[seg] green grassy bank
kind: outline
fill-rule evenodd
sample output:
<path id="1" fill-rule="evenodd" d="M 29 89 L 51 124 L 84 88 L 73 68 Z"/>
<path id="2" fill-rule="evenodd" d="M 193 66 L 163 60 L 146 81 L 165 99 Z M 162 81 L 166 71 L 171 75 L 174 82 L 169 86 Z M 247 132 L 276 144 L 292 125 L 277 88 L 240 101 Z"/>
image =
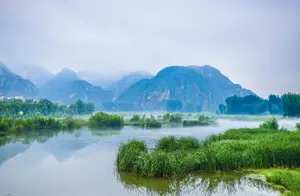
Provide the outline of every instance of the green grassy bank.
<path id="1" fill-rule="evenodd" d="M 191 172 L 200 171 L 215 172 L 220 171 L 224 171 L 228 172 L 233 171 L 276 168 L 279 167 L 292 168 L 296 168 L 300 166 L 300 131 L 290 131 L 283 129 L 279 129 L 276 120 L 273 119 L 263 124 L 258 128 L 251 129 L 247 128 L 235 129 L 231 129 L 219 135 L 212 135 L 201 141 L 192 137 L 184 137 L 178 138 L 171 136 L 160 139 L 156 144 L 154 149 L 150 149 L 143 141 L 132 140 L 125 144 L 121 144 L 116 161 L 119 172 L 131 172 L 138 176 L 151 177 L 179 177 Z M 268 178 L 268 181 L 274 181 L 275 176 Z"/>

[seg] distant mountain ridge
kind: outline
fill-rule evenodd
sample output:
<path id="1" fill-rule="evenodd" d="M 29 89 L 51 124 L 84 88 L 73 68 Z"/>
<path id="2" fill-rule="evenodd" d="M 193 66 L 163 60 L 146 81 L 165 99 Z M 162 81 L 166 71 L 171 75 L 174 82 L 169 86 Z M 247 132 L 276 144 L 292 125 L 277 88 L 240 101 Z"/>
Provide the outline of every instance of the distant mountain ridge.
<path id="1" fill-rule="evenodd" d="M 126 74 L 118 81 L 107 90 L 81 79 L 76 72 L 68 68 L 63 69 L 49 80 L 39 89 L 30 81 L 21 77 L 14 73 L 4 64 L 0 62 L 0 88 L 1 86 L 0 96 L 23 96 L 26 98 L 48 99 L 54 102 L 66 104 L 73 103 L 79 99 L 88 102 L 94 102 L 98 109 L 115 110 L 164 110 L 167 100 L 178 100 L 182 102 L 184 111 L 193 111 L 200 108 L 204 111 L 216 111 L 219 104 L 223 104 L 226 98 L 234 95 L 241 96 L 250 95 L 254 93 L 238 84 L 234 84 L 229 78 L 225 76 L 217 69 L 209 65 L 201 66 L 170 66 L 163 69 L 154 76 L 145 72 L 135 72 Z"/>
<path id="2" fill-rule="evenodd" d="M 182 102 L 185 107 L 195 108 L 199 106 L 205 111 L 215 111 L 219 104 L 224 102 L 226 98 L 233 95 L 237 95 L 241 96 L 251 94 L 255 94 L 251 91 L 243 88 L 239 85 L 232 82 L 218 70 L 210 66 L 206 65 L 207 66 L 173 66 L 167 67 L 158 72 L 156 76 L 151 79 L 139 81 L 131 86 L 118 97 L 117 102 L 120 104 L 133 104 L 133 108 L 146 110 L 159 109 L 163 109 L 167 100 L 178 100 Z"/>
<path id="3" fill-rule="evenodd" d="M 18 75 L 12 72 L 4 63 L 0 62 L 0 96 L 14 97 L 15 96 L 22 96 L 26 98 L 31 98 L 35 97 L 38 93 L 38 90 L 34 84 L 30 81 L 21 77 Z"/>
<path id="4" fill-rule="evenodd" d="M 35 86 L 39 88 L 43 86 L 43 85 L 54 77 L 54 74 L 45 68 L 41 66 L 35 65 L 16 65 L 12 67 L 12 69 L 13 71 L 25 79 L 27 79 L 31 81 Z"/>
<path id="5" fill-rule="evenodd" d="M 41 92 L 39 96 L 42 98 L 46 98 L 52 101 L 60 103 L 68 104 L 73 103 L 77 100 L 80 99 L 86 102 L 94 102 L 95 104 L 99 104 L 102 102 L 111 101 L 112 97 L 112 93 L 99 87 L 100 86 L 95 86 L 88 82 L 81 79 L 72 69 L 65 68 L 56 75 L 41 88 Z"/>

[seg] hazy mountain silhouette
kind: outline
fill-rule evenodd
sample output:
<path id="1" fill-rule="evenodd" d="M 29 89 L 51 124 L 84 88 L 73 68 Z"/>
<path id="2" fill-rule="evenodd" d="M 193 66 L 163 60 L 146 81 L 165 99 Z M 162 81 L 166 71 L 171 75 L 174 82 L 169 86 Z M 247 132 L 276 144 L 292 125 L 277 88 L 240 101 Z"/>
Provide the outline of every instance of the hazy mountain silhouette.
<path id="1" fill-rule="evenodd" d="M 1 91 L 0 92 L 0 96 L 5 96 L 9 97 L 16 96 L 23 96 L 27 98 L 31 98 L 36 96 L 38 94 L 38 90 L 34 84 L 30 81 L 26 79 L 25 79 L 11 71 L 4 63 L 0 62 L 0 87 Z"/>
<path id="2" fill-rule="evenodd" d="M 54 101 L 60 103 L 68 104 L 73 103 L 77 100 L 80 99 L 86 102 L 94 102 L 95 104 L 99 104 L 104 101 L 111 101 L 112 97 L 112 92 L 105 90 L 98 86 L 95 86 L 88 82 L 81 79 L 72 69 L 65 68 L 56 75 L 41 88 L 40 97 L 50 99 L 48 100 Z"/>
<path id="3" fill-rule="evenodd" d="M 172 66 L 162 69 L 156 76 L 151 79 L 139 81 L 131 86 L 118 97 L 117 102 L 121 104 L 133 104 L 133 108 L 138 109 L 164 109 L 167 100 L 179 100 L 183 103 L 185 107 L 195 108 L 201 106 L 202 110 L 209 111 L 215 111 L 219 104 L 224 102 L 227 97 L 234 95 L 243 96 L 243 95 L 254 94 L 251 91 L 243 88 L 239 85 L 232 82 L 218 70 L 210 66 L 206 65 L 207 66 Z"/>
<path id="4" fill-rule="evenodd" d="M 111 85 L 108 89 L 112 91 L 115 97 L 117 97 L 121 94 L 129 87 L 133 84 L 143 79 L 149 79 L 153 77 L 153 75 L 146 72 L 132 72 L 125 75 L 119 80 Z"/>
<path id="5" fill-rule="evenodd" d="M 13 70 L 22 77 L 29 80 L 33 83 L 35 84 L 35 86 L 39 88 L 43 86 L 43 85 L 54 77 L 54 74 L 45 68 L 41 66 L 35 65 L 18 65 L 20 66 L 16 66 L 12 67 L 12 71 Z"/>

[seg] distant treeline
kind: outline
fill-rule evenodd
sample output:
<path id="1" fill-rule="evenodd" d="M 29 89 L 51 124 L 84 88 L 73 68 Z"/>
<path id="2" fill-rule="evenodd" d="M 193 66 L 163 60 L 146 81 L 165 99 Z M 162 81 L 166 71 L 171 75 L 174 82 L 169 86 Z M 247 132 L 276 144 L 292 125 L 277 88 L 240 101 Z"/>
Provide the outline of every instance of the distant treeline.
<path id="1" fill-rule="evenodd" d="M 31 100 L 20 101 L 22 100 L 8 100 L 0 101 L 0 117 L 26 117 L 49 116 L 58 116 L 56 117 L 65 116 L 80 115 L 91 114 L 95 111 L 95 107 L 93 103 L 85 103 L 81 100 L 78 100 L 76 103 L 68 105 L 62 105 L 54 103 L 46 99 L 42 99 L 38 101 L 30 99 Z"/>
<path id="2" fill-rule="evenodd" d="M 300 116 L 300 94 L 287 93 L 281 96 L 274 95 L 270 95 L 268 99 L 264 99 L 255 95 L 250 95 L 242 97 L 234 96 L 230 97 L 226 99 L 226 105 L 222 104 L 219 105 L 219 110 L 216 112 L 223 114 L 260 114 L 269 113 L 275 115 L 281 115 L 285 116 L 294 117 Z"/>

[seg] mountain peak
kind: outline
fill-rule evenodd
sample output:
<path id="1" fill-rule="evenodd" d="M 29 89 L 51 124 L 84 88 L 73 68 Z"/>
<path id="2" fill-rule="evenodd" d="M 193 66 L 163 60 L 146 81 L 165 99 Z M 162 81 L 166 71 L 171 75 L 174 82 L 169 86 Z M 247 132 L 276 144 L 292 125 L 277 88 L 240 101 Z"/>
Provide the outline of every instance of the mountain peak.
<path id="1" fill-rule="evenodd" d="M 58 73 L 57 73 L 55 77 L 58 78 L 60 78 L 66 80 L 78 80 L 80 79 L 76 72 L 69 68 L 64 68 Z"/>
<path id="2" fill-rule="evenodd" d="M 203 111 L 215 111 L 219 104 L 224 103 L 225 99 L 233 95 L 244 95 L 253 94 L 250 90 L 244 89 L 239 85 L 233 83 L 217 69 L 209 65 L 199 66 L 191 65 L 189 66 L 170 66 L 165 68 L 158 72 L 156 76 L 150 80 L 138 82 L 132 85 L 118 97 L 117 102 L 121 104 L 121 108 L 125 103 L 125 108 L 131 107 L 137 109 L 147 110 L 152 109 L 159 110 L 164 109 L 166 100 L 178 100 L 182 102 L 184 111 L 196 111 L 197 107 L 201 107 Z"/>

